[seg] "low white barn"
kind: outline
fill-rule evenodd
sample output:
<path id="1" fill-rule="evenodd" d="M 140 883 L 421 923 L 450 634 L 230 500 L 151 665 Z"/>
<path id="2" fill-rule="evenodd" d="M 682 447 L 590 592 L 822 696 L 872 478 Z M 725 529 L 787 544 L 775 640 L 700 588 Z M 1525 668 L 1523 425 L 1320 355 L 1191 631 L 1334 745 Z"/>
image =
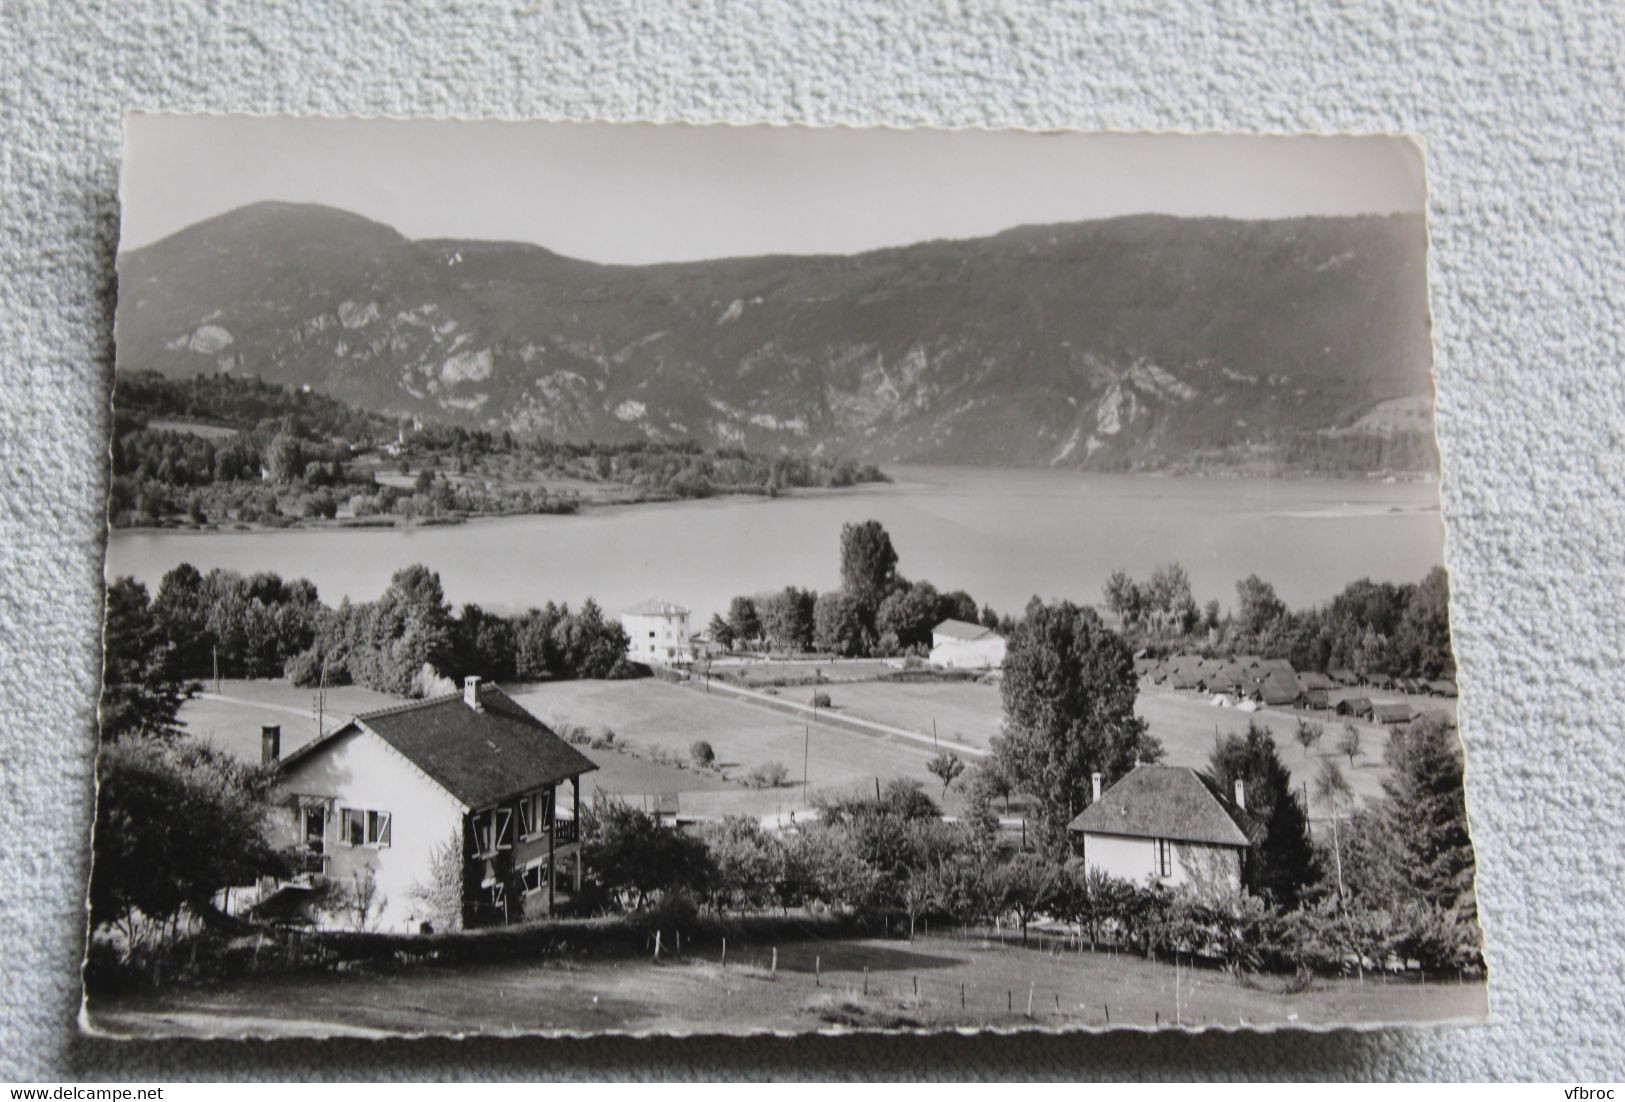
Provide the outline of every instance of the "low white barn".
<path id="1" fill-rule="evenodd" d="M 930 660 L 933 664 L 950 668 L 1001 669 L 1006 653 L 1006 639 L 993 628 L 949 618 L 934 627 Z"/>
<path id="2" fill-rule="evenodd" d="M 1193 769 L 1175 766 L 1139 765 L 1102 794 L 1100 773 L 1094 774 L 1094 800 L 1070 824 L 1071 833 L 1081 839 L 1086 868 L 1137 883 L 1155 882 L 1174 887 L 1186 884 L 1212 889 L 1238 889 L 1255 822 L 1245 811 L 1245 789 L 1238 780 L 1233 801 L 1216 795 Z"/>
<path id="3" fill-rule="evenodd" d="M 624 610 L 621 615 L 621 623 L 628 637 L 628 656 L 631 661 L 654 665 L 685 665 L 692 661 L 691 636 L 689 624 L 690 610 L 674 603 L 662 600 L 650 599 Z"/>

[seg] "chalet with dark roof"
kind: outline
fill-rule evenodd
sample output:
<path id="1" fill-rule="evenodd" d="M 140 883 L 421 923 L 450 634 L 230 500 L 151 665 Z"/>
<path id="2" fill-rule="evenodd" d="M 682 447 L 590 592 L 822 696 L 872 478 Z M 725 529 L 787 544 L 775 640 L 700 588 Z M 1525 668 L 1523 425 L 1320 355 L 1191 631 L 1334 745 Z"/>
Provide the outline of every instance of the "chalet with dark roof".
<path id="1" fill-rule="evenodd" d="M 1102 793 L 1100 774 L 1094 774 L 1093 802 L 1068 825 L 1073 837 L 1080 842 L 1087 868 L 1137 883 L 1155 882 L 1174 887 L 1182 884 L 1239 890 L 1246 855 L 1259 829 L 1257 821 L 1245 811 L 1245 788 L 1239 781 L 1230 797 L 1216 793 L 1196 771 L 1183 766 L 1139 765 Z"/>
<path id="2" fill-rule="evenodd" d="M 279 888 L 283 901 L 304 891 L 314 904 L 306 913 L 321 913 L 321 897 L 368 885 L 377 911 L 369 923 L 381 929 L 416 931 L 427 922 L 437 930 L 551 914 L 562 890 L 580 891 L 580 778 L 598 766 L 499 689 L 469 677 L 463 691 L 365 713 L 281 759 L 278 790 L 286 815 L 287 842 L 303 852 L 303 875 Z M 424 900 L 434 886 L 441 887 L 439 906 Z M 455 910 L 444 902 L 448 891 L 459 901 Z"/>

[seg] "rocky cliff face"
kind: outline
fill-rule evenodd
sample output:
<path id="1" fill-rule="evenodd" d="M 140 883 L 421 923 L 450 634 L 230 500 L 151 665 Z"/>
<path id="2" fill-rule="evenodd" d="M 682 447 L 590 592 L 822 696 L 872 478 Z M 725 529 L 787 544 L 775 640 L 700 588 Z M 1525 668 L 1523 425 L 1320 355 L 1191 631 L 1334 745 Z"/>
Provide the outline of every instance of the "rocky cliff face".
<path id="1" fill-rule="evenodd" d="M 929 242 L 853 256 L 748 258 L 640 267 L 599 266 L 519 243 L 407 240 L 385 226 L 325 207 L 262 203 L 222 215 L 119 258 L 118 365 L 179 375 L 225 370 L 318 389 L 368 409 L 573 439 L 676 439 L 893 461 L 1163 470 L 1285 462 L 1308 455 L 1329 474 L 1380 468 L 1431 470 L 1435 461 L 1426 424 L 1397 425 L 1373 412 L 1431 398 L 1422 222 L 1416 217 L 1375 217 L 1249 222 L 1144 217 L 1017 229 L 979 240 Z"/>

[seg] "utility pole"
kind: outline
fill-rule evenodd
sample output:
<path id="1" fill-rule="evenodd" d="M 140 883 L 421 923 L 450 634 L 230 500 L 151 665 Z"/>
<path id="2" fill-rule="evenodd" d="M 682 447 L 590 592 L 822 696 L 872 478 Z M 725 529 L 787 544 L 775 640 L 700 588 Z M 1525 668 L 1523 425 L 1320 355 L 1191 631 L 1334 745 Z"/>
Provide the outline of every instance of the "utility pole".
<path id="1" fill-rule="evenodd" d="M 324 723 L 325 715 L 325 675 L 326 665 L 325 654 L 323 654 L 319 666 L 319 679 L 316 700 L 318 739 L 322 738 L 325 733 Z"/>

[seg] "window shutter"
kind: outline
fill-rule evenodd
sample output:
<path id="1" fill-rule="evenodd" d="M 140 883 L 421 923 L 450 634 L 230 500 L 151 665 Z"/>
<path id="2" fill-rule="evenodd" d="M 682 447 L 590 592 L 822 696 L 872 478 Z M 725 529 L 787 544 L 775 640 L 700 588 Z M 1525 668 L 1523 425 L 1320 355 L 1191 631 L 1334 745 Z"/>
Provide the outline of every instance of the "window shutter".
<path id="1" fill-rule="evenodd" d="M 391 837 L 392 815 L 388 812 L 379 812 L 378 844 L 382 849 L 391 846 Z"/>
<path id="2" fill-rule="evenodd" d="M 512 848 L 512 810 L 506 807 L 496 809 L 496 848 Z"/>

